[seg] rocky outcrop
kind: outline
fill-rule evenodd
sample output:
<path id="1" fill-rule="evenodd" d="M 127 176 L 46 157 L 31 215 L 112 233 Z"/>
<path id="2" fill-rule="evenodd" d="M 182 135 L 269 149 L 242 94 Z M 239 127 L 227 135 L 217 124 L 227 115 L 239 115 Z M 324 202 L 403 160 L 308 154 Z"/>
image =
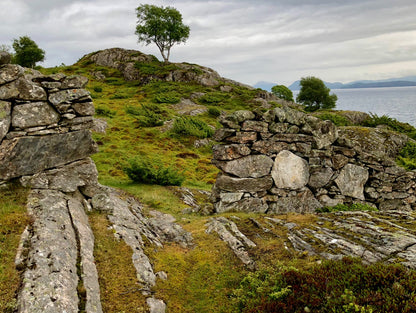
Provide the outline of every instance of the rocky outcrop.
<path id="1" fill-rule="evenodd" d="M 396 165 L 395 160 L 399 152 L 409 140 L 407 136 L 383 129 L 359 127 L 336 127 L 331 121 L 324 121 L 284 105 L 266 112 L 239 111 L 219 117 L 223 127 L 216 132 L 214 139 L 223 143 L 213 147 L 213 162 L 221 171 L 213 188 L 212 200 L 217 212 L 236 211 L 269 213 L 312 212 L 323 206 L 333 206 L 339 203 L 364 203 L 385 210 L 393 208 L 409 210 L 416 207 L 416 172 L 404 170 Z"/>
<path id="2" fill-rule="evenodd" d="M 113 68 L 119 70 L 122 74 L 125 80 L 130 81 L 134 80 L 139 81 L 143 84 L 147 84 L 151 81 L 158 80 L 166 81 L 187 82 L 193 81 L 204 86 L 215 86 L 219 84 L 222 79 L 218 73 L 209 68 L 186 63 L 170 63 L 169 70 L 165 70 L 155 74 L 143 73 L 137 63 L 141 64 L 152 63 L 160 63 L 155 56 L 147 55 L 135 50 L 129 50 L 118 48 L 113 48 L 96 52 L 83 57 L 79 62 L 93 62 L 98 65 Z"/>
<path id="3" fill-rule="evenodd" d="M 102 312 L 98 279 L 93 252 L 94 238 L 86 212 L 93 210 L 104 211 L 112 223 L 115 235 L 126 242 L 132 249 L 132 262 L 137 272 L 137 279 L 142 285 L 142 291 L 152 312 L 164 312 L 166 306 L 162 301 L 151 296 L 151 290 L 155 285 L 157 277 L 167 278 L 165 272 L 154 273 L 151 262 L 144 252 L 145 241 L 160 248 L 166 242 L 174 242 L 186 247 L 192 246 L 192 237 L 178 225 L 171 216 L 153 211 L 150 218 L 144 217 L 140 205 L 136 200 L 119 195 L 116 191 L 100 185 L 97 180 L 98 172 L 89 156 L 98 150 L 89 130 L 94 127 L 102 131 L 105 125 L 97 126 L 93 119 L 94 107 L 90 95 L 84 88 L 88 81 L 85 77 L 58 74 L 45 76 L 38 72 L 15 65 L 0 65 L 0 181 L 18 180 L 24 187 L 31 188 L 27 206 L 32 223 L 24 231 L 15 261 L 17 267 L 22 273 L 22 285 L 17 298 L 17 313 L 51 312 L 77 312 L 98 313 Z"/>

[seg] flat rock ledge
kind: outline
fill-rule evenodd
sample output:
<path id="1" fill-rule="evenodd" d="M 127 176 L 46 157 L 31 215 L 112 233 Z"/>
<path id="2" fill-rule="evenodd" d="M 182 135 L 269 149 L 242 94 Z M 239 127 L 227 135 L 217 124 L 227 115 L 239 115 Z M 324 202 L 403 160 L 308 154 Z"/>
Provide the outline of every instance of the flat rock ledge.
<path id="1" fill-rule="evenodd" d="M 211 219 L 206 225 L 207 228 L 206 231 L 208 234 L 213 232 L 217 233 L 221 240 L 227 243 L 227 244 L 233 252 L 242 262 L 248 268 L 252 270 L 256 269 L 256 264 L 250 257 L 247 248 L 252 248 L 257 247 L 255 243 L 249 239 L 240 231 L 235 223 L 223 217 L 217 217 Z"/>
<path id="2" fill-rule="evenodd" d="M 192 246 L 192 236 L 177 224 L 172 216 L 155 211 L 150 211 L 150 217 L 146 217 L 143 213 L 141 204 L 136 200 L 110 188 L 97 184 L 97 171 L 91 159 L 87 158 L 67 165 L 37 174 L 19 178 L 22 185 L 32 188 L 27 203 L 28 213 L 33 221 L 25 230 L 22 236 L 15 262 L 17 267 L 22 273 L 22 286 L 18 294 L 17 313 L 36 313 L 77 312 L 98 313 L 102 312 L 98 276 L 93 255 L 94 243 L 94 236 L 89 224 L 86 212 L 93 210 L 105 211 L 114 231 L 114 235 L 132 248 L 132 262 L 136 270 L 138 282 L 142 285 L 142 294 L 146 297 L 150 312 L 165 312 L 166 306 L 163 301 L 152 296 L 152 289 L 155 285 L 157 278 L 168 279 L 164 272 L 155 273 L 151 261 L 144 251 L 145 243 L 161 248 L 165 242 L 175 242 L 186 248 Z"/>
<path id="3" fill-rule="evenodd" d="M 338 260 L 347 256 L 360 258 L 366 265 L 377 262 L 400 263 L 411 269 L 416 269 L 416 214 L 408 211 L 394 211 L 372 212 L 354 211 L 350 212 L 322 213 L 316 215 L 313 221 L 306 226 L 271 216 L 259 216 L 250 220 L 258 231 L 252 238 L 263 238 L 269 236 L 281 239 L 287 251 L 294 257 L 307 255 L 316 256 L 320 259 Z M 223 217 L 212 218 L 207 225 L 207 233 L 216 232 L 222 240 L 226 242 L 235 255 L 246 265 L 252 268 L 255 264 L 250 256 L 250 251 L 254 253 L 257 245 L 238 230 L 239 218 L 235 223 Z M 281 235 L 283 231 L 286 235 Z"/>

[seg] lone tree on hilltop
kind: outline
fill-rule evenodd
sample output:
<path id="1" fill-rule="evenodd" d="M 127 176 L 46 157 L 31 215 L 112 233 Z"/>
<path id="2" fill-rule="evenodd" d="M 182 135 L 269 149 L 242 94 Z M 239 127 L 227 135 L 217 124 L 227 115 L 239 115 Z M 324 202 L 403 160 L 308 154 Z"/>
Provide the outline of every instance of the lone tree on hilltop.
<path id="1" fill-rule="evenodd" d="M 306 110 L 311 112 L 320 109 L 330 109 L 335 108 L 338 97 L 334 94 L 329 94 L 330 90 L 324 83 L 321 79 L 314 77 L 307 77 L 305 78 L 301 78 L 300 84 L 301 88 L 296 100 L 304 105 Z"/>
<path id="2" fill-rule="evenodd" d="M 45 51 L 39 48 L 37 44 L 28 36 L 23 36 L 18 39 L 14 39 L 12 46 L 15 51 L 13 58 L 14 63 L 18 64 L 25 67 L 33 68 L 36 64 L 36 62 L 40 62 L 44 60 L 45 56 Z"/>
<path id="3" fill-rule="evenodd" d="M 284 100 L 289 101 L 294 101 L 292 92 L 290 89 L 283 85 L 276 85 L 271 88 L 271 92 L 278 97 Z"/>
<path id="4" fill-rule="evenodd" d="M 157 45 L 165 62 L 168 62 L 170 54 L 170 50 L 173 45 L 178 44 L 187 40 L 190 32 L 190 28 L 182 23 L 182 16 L 180 12 L 174 8 L 170 7 L 159 7 L 154 5 L 144 4 L 136 8 L 137 16 L 138 19 L 135 33 L 138 37 L 138 42 L 145 42 L 147 45 L 153 42 Z"/>

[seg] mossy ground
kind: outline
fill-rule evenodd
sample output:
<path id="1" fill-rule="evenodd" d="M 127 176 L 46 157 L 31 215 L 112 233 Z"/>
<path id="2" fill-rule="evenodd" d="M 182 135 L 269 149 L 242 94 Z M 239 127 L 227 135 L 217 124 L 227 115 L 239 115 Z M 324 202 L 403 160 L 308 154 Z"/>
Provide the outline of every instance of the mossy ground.
<path id="1" fill-rule="evenodd" d="M 13 184 L 6 188 L 0 189 L 0 312 L 13 312 L 15 301 L 15 297 L 20 284 L 20 277 L 19 273 L 15 268 L 14 262 L 21 235 L 24 229 L 30 222 L 28 215 L 26 213 L 26 204 L 27 190 L 21 188 Z"/>

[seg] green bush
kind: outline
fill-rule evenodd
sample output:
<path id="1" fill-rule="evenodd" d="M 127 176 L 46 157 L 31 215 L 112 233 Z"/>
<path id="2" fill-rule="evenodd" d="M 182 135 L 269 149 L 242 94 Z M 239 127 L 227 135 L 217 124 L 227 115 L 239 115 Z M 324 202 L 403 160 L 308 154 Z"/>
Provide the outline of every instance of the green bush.
<path id="1" fill-rule="evenodd" d="M 340 126 L 351 126 L 351 122 L 345 117 L 341 115 L 334 113 L 327 112 L 323 112 L 315 115 L 317 117 L 323 120 L 327 120 L 332 121 L 335 125 Z"/>
<path id="2" fill-rule="evenodd" d="M 96 115 L 108 117 L 112 118 L 113 117 L 116 115 L 116 112 L 112 110 L 105 108 L 101 107 L 97 107 L 95 110 Z"/>
<path id="3" fill-rule="evenodd" d="M 135 68 L 138 69 L 141 74 L 146 75 L 150 75 L 163 76 L 167 74 L 172 71 L 177 70 L 178 68 L 175 64 L 171 63 L 167 63 L 161 62 L 156 59 L 151 62 L 136 62 L 135 64 Z"/>
<path id="4" fill-rule="evenodd" d="M 221 115 L 221 111 L 218 109 L 214 107 L 210 107 L 209 109 L 208 107 L 208 114 L 213 117 L 217 117 Z"/>
<path id="5" fill-rule="evenodd" d="M 343 211 L 378 211 L 378 209 L 374 207 L 367 204 L 358 203 L 354 203 L 350 205 L 344 204 L 338 204 L 334 206 L 330 207 L 325 207 L 316 209 L 317 214 L 318 213 L 325 213 Z"/>
<path id="6" fill-rule="evenodd" d="M 103 88 L 102 90 L 102 87 L 98 86 L 96 86 L 92 89 L 96 92 L 102 92 Z"/>
<path id="7" fill-rule="evenodd" d="M 209 127 L 206 123 L 194 117 L 182 116 L 184 117 L 179 117 L 175 119 L 171 132 L 180 135 L 190 136 L 194 136 L 200 138 L 204 138 L 211 137 L 215 131 Z"/>
<path id="8" fill-rule="evenodd" d="M 157 103 L 165 103 L 174 104 L 179 102 L 181 98 L 180 94 L 177 94 L 179 93 L 173 91 L 173 92 L 160 93 L 156 94 L 153 98 L 153 101 Z"/>
<path id="9" fill-rule="evenodd" d="M 139 107 L 131 106 L 126 106 L 126 113 L 134 116 L 140 126 L 145 127 L 152 127 L 164 125 L 163 124 L 166 119 L 165 117 L 167 112 L 161 108 L 157 105 L 153 104 L 143 104 Z"/>
<path id="10" fill-rule="evenodd" d="M 416 168 L 416 142 L 410 139 L 399 153 L 399 155 L 397 159 L 397 163 L 398 165 L 403 167 L 408 170 L 415 170 Z"/>
<path id="11" fill-rule="evenodd" d="M 241 282 L 239 287 L 233 293 L 236 307 L 239 312 L 256 312 L 260 313 L 279 312 L 313 312 L 330 313 L 361 312 L 365 313 L 378 312 L 395 312 L 399 313 L 406 312 L 416 312 L 416 271 L 408 269 L 400 264 L 392 264 L 378 263 L 370 265 L 364 265 L 359 259 L 345 258 L 339 261 L 325 261 L 320 265 L 315 265 L 306 269 L 300 269 L 284 266 L 262 270 L 247 275 Z"/>
<path id="12" fill-rule="evenodd" d="M 166 166 L 159 161 L 160 160 L 150 159 L 147 157 L 136 157 L 136 158 L 129 160 L 129 166 L 123 169 L 130 179 L 137 183 L 154 184 L 166 186 L 172 185 L 175 186 L 179 186 L 185 181 L 185 176 L 179 172 L 171 166 Z"/>
<path id="13" fill-rule="evenodd" d="M 370 114 L 370 118 L 369 118 L 362 123 L 362 126 L 373 127 L 375 127 L 379 125 L 386 125 L 392 130 L 405 134 L 411 138 L 416 140 L 416 128 L 411 125 L 407 123 L 401 122 L 394 118 L 392 118 L 386 115 L 379 116 L 375 114 L 371 113 Z"/>
<path id="14" fill-rule="evenodd" d="M 203 103 L 203 104 L 207 104 L 216 105 L 220 104 L 230 98 L 230 95 L 226 93 L 220 92 L 209 92 L 199 98 L 199 101 Z"/>

